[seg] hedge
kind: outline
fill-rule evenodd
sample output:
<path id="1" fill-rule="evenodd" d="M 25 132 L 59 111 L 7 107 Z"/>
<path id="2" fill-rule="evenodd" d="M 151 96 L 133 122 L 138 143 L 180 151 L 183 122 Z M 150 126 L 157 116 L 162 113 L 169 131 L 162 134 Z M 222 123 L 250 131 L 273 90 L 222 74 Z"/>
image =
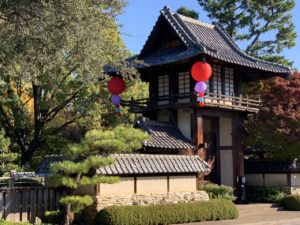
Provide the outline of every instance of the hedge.
<path id="1" fill-rule="evenodd" d="M 300 196 L 299 194 L 297 195 L 290 195 L 286 196 L 282 199 L 281 204 L 285 210 L 298 211 L 300 211 Z"/>
<path id="2" fill-rule="evenodd" d="M 201 188 L 209 194 L 209 198 L 212 199 L 225 199 L 229 200 L 234 201 L 236 198 L 233 193 L 233 188 L 229 186 L 213 184 L 206 184 Z"/>
<path id="3" fill-rule="evenodd" d="M 220 199 L 213 199 L 215 200 L 206 201 L 185 203 L 171 204 L 147 206 L 111 206 L 104 209 L 99 212 L 96 217 L 96 225 L 156 225 L 160 224 L 161 225 L 192 222 L 209 221 L 235 219 L 238 217 L 238 211 L 235 205 L 230 200 Z"/>

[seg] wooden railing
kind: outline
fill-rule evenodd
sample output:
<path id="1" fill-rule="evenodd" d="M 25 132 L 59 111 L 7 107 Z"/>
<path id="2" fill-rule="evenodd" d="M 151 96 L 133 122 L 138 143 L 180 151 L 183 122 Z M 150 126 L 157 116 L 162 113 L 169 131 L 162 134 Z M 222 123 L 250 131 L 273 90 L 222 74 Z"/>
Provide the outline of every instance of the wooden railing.
<path id="1" fill-rule="evenodd" d="M 150 110 L 158 108 L 162 108 L 175 107 L 181 105 L 191 106 L 192 105 L 197 105 L 196 99 L 196 95 L 194 93 L 186 95 L 175 95 L 165 96 L 157 98 L 137 99 L 138 100 L 133 99 L 129 100 L 122 100 L 121 105 L 129 107 L 130 112 L 137 113 L 141 113 Z M 206 93 L 204 99 L 205 97 L 205 103 L 206 107 L 215 107 L 227 109 L 257 113 L 260 109 L 261 103 L 261 99 L 250 99 L 247 95 L 246 97 L 242 96 L 230 96 L 214 93 Z"/>

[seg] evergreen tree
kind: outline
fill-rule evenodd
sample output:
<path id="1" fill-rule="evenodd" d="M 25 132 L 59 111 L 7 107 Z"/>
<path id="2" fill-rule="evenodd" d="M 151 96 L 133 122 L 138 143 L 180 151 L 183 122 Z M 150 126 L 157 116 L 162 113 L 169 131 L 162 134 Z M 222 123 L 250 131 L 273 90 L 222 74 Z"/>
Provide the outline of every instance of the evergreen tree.
<path id="1" fill-rule="evenodd" d="M 180 14 L 194 19 L 198 19 L 199 17 L 199 13 L 198 13 L 195 11 L 187 8 L 187 7 L 181 6 L 183 7 L 178 8 L 176 12 Z"/>
<path id="2" fill-rule="evenodd" d="M 12 153 L 9 151 L 10 141 L 9 139 L 5 137 L 5 134 L 3 130 L 0 130 L 0 176 L 2 176 L 9 172 L 18 168 L 18 166 L 15 162 L 18 156 L 16 153 Z"/>
<path id="3" fill-rule="evenodd" d="M 86 133 L 85 137 L 80 144 L 76 144 L 70 145 L 64 155 L 67 160 L 61 162 L 53 163 L 51 166 L 52 175 L 50 180 L 58 186 L 63 186 L 68 188 L 68 195 L 60 199 L 60 203 L 66 206 L 65 215 L 65 225 L 72 224 L 74 217 L 74 213 L 77 213 L 84 208 L 93 204 L 93 200 L 91 196 L 82 196 L 76 195 L 76 189 L 83 185 L 96 185 L 102 183 L 113 183 L 118 182 L 118 178 L 113 176 L 105 176 L 96 174 L 96 169 L 105 166 L 113 164 L 114 162 L 113 158 L 107 156 L 112 153 L 120 153 L 131 152 L 142 147 L 142 144 L 148 135 L 140 130 L 124 126 L 117 126 L 116 128 L 109 130 L 92 130 Z"/>
<path id="4" fill-rule="evenodd" d="M 247 45 L 245 51 L 250 55 L 274 62 L 291 65 L 281 54 L 285 48 L 290 48 L 294 46 L 296 36 L 295 29 L 290 12 L 295 6 L 295 0 L 255 0 L 251 1 L 245 0 L 198 0 L 199 3 L 204 9 L 208 13 L 208 17 L 212 19 L 214 23 L 220 24 L 234 40 L 242 41 L 246 41 Z M 271 35 L 274 38 L 264 38 L 267 34 Z"/>

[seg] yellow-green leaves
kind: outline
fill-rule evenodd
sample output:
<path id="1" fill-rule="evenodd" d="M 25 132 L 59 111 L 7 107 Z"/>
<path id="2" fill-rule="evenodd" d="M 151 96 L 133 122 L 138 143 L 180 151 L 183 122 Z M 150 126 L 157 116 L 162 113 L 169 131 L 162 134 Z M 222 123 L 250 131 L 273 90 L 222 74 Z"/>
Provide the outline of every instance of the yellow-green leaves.
<path id="1" fill-rule="evenodd" d="M 83 196 L 74 195 L 72 196 L 68 196 L 61 198 L 60 203 L 63 205 L 71 205 L 71 208 L 72 212 L 76 213 L 80 211 L 86 207 L 92 205 L 93 203 L 93 199 L 92 197 L 87 195 Z"/>

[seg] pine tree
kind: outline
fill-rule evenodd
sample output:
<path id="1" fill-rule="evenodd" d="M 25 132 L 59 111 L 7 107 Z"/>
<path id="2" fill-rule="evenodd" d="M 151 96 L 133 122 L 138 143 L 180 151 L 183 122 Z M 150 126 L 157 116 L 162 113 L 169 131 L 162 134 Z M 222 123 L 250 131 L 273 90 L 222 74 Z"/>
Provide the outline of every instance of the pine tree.
<path id="1" fill-rule="evenodd" d="M 5 134 L 3 130 L 0 130 L 0 176 L 2 176 L 6 174 L 12 170 L 14 170 L 18 168 L 18 166 L 15 162 L 16 158 L 17 160 L 18 155 L 17 153 L 13 153 L 9 151 L 10 141 L 9 139 L 5 137 Z"/>
<path id="2" fill-rule="evenodd" d="M 208 17 L 213 20 L 213 22 L 222 26 L 234 40 L 245 41 L 247 46 L 245 50 L 250 55 L 274 62 L 291 65 L 281 54 L 284 49 L 295 46 L 295 40 L 296 36 L 295 29 L 290 12 L 295 6 L 295 0 L 255 0 L 251 1 L 245 0 L 198 0 L 199 3 L 204 9 L 208 13 Z M 270 34 L 273 38 L 265 38 L 265 34 Z"/>
<path id="3" fill-rule="evenodd" d="M 194 19 L 198 19 L 199 17 L 199 13 L 198 13 L 194 10 L 188 9 L 187 7 L 183 6 L 179 8 L 178 8 L 176 12 L 180 14 Z"/>
<path id="4" fill-rule="evenodd" d="M 67 149 L 65 155 L 66 160 L 61 162 L 53 163 L 51 166 L 52 175 L 49 180 L 56 185 L 66 187 L 68 191 L 68 195 L 60 199 L 60 203 L 66 206 L 65 215 L 65 225 L 73 224 L 74 214 L 79 212 L 86 207 L 93 204 L 93 200 L 91 196 L 82 196 L 76 195 L 76 189 L 83 185 L 94 185 L 102 183 L 113 183 L 118 182 L 118 178 L 113 176 L 105 176 L 96 174 L 96 169 L 105 166 L 113 164 L 114 162 L 113 158 L 109 157 L 109 154 L 131 152 L 140 148 L 147 137 L 147 134 L 137 129 L 125 126 L 117 126 L 116 128 L 109 130 L 92 130 L 87 133 L 81 143 L 70 145 Z"/>

